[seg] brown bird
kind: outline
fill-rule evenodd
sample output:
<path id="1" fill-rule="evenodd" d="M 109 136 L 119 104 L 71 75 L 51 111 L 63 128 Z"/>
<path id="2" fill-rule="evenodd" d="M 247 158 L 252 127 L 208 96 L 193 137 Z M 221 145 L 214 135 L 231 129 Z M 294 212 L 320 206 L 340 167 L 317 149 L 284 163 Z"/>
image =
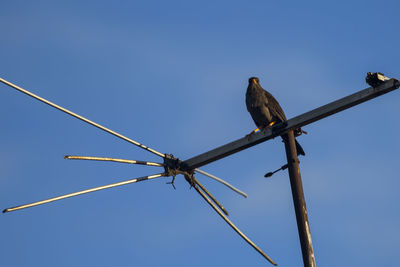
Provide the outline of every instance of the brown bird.
<path id="1" fill-rule="evenodd" d="M 250 77 L 249 80 L 249 84 L 246 93 L 246 103 L 247 109 L 255 123 L 258 128 L 251 133 L 251 134 L 255 132 L 259 129 L 262 130 L 277 123 L 286 121 L 287 120 L 283 110 L 276 99 L 268 92 L 262 88 L 257 77 Z M 296 149 L 298 155 L 305 155 L 304 151 L 300 144 L 296 141 Z M 295 132 L 304 132 L 300 128 Z M 281 137 L 285 140 L 285 137 Z"/>

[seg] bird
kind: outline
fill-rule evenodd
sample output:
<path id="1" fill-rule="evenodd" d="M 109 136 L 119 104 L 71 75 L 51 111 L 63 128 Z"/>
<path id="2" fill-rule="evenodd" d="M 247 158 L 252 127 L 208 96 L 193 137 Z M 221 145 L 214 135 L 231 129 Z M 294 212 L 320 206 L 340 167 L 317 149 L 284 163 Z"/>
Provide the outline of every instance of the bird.
<path id="1" fill-rule="evenodd" d="M 254 134 L 258 129 L 263 130 L 277 123 L 284 122 L 287 120 L 283 110 L 277 100 L 271 94 L 261 87 L 258 77 L 252 77 L 248 79 L 249 83 L 246 93 L 246 105 L 247 109 L 255 123 L 258 128 L 250 133 L 249 135 Z M 305 155 L 304 151 L 300 144 L 296 141 L 296 149 L 298 155 Z M 300 129 L 297 129 L 296 132 L 303 133 L 304 131 Z M 284 142 L 286 138 L 285 136 L 281 136 Z"/>

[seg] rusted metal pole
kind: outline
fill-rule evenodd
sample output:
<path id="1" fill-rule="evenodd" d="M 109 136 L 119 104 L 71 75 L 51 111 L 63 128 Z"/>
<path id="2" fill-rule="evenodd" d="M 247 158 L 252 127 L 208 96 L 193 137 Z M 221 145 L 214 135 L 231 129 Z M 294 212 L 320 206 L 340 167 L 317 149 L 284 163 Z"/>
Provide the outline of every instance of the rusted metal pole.
<path id="1" fill-rule="evenodd" d="M 287 154 L 288 169 L 295 211 L 302 253 L 304 265 L 306 267 L 314 267 L 316 266 L 314 254 L 312 244 L 310 229 L 308 219 L 307 212 L 302 183 L 299 165 L 299 161 L 297 155 L 293 130 L 290 130 L 286 135 L 285 142 L 286 156 Z"/>

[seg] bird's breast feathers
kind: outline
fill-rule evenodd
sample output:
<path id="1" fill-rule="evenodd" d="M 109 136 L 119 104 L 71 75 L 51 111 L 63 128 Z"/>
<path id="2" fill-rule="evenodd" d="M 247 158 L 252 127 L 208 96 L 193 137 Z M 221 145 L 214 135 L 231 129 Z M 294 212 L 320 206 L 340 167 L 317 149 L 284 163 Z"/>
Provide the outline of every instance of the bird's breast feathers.
<path id="1" fill-rule="evenodd" d="M 248 109 L 250 108 L 263 107 L 267 105 L 268 105 L 268 100 L 263 93 L 264 92 L 260 92 L 253 90 L 248 90 L 246 94 L 246 104 Z"/>

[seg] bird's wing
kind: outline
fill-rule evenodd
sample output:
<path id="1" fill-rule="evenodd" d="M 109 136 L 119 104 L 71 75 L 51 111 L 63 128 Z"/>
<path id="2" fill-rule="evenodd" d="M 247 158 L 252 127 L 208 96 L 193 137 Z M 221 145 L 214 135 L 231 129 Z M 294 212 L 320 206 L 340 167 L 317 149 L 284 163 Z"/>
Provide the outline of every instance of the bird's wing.
<path id="1" fill-rule="evenodd" d="M 276 99 L 268 92 L 264 90 L 264 93 L 267 99 L 266 104 L 272 116 L 275 117 L 282 122 L 287 120 L 283 110 Z"/>
<path id="2" fill-rule="evenodd" d="M 251 105 L 252 105 L 249 92 L 246 92 L 246 103 L 247 111 L 250 112 L 251 112 Z"/>

